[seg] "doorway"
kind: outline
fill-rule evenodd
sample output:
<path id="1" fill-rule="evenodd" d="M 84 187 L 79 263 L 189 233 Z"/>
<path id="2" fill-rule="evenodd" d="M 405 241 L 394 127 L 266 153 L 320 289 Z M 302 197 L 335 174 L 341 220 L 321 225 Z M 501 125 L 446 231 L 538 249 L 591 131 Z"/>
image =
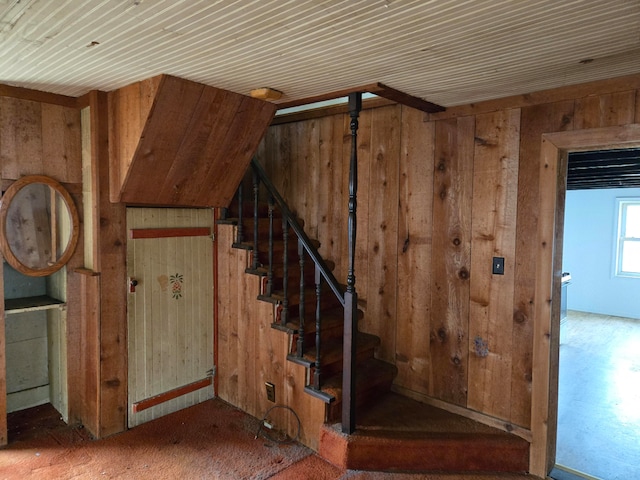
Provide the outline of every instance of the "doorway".
<path id="1" fill-rule="evenodd" d="M 620 199 L 640 199 L 640 150 L 636 149 L 569 153 L 563 248 L 563 271 L 571 271 L 571 293 L 568 298 L 568 313 L 560 319 L 560 347 L 558 423 L 558 441 L 556 453 L 556 469 L 566 476 L 570 473 L 577 478 L 599 478 L 617 480 L 636 477 L 640 471 L 640 414 L 635 406 L 640 404 L 640 336 L 640 307 L 635 296 L 640 286 L 640 278 L 616 270 L 623 265 L 617 261 L 622 252 L 618 241 L 619 223 L 627 218 L 620 215 Z M 630 267 L 640 262 L 632 248 L 627 262 Z"/>
<path id="2" fill-rule="evenodd" d="M 213 397 L 214 354 L 213 279 L 213 246 L 211 234 L 213 222 L 213 211 L 208 209 L 147 208 L 127 208 L 127 224 L 129 239 L 127 244 L 128 306 L 128 426 L 132 427 L 204 401 Z"/>
<path id="3" fill-rule="evenodd" d="M 578 151 L 640 148 L 640 123 L 628 125 L 543 134 L 541 140 L 541 154 L 539 174 L 539 191 L 537 243 L 539 249 L 536 261 L 535 316 L 533 344 L 533 358 L 534 370 L 532 390 L 532 438 L 530 464 L 530 472 L 540 476 L 547 476 L 555 466 L 557 437 L 558 403 L 558 365 L 560 342 L 560 329 L 562 266 L 562 254 L 568 153 Z"/>

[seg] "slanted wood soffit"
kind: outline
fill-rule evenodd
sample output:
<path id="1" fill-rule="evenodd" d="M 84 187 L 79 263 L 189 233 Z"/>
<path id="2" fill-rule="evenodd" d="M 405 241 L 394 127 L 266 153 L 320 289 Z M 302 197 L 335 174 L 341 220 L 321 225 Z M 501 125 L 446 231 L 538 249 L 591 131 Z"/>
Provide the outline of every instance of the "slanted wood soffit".
<path id="1" fill-rule="evenodd" d="M 161 75 L 119 89 L 109 94 L 110 123 L 109 128 L 110 158 L 110 197 L 112 202 L 143 205 L 209 207 L 227 207 L 275 113 L 276 105 L 261 100 L 167 75 Z"/>

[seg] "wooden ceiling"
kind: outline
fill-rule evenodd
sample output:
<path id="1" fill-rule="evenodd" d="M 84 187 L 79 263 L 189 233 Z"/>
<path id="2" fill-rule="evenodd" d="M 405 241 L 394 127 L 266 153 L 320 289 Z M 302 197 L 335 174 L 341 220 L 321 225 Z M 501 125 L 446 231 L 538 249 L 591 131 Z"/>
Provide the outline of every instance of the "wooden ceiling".
<path id="1" fill-rule="evenodd" d="M 621 150 L 613 150 L 586 152 L 578 152 L 570 153 L 568 159 L 567 190 L 622 188 L 640 187 L 640 149 L 625 149 Z"/>
<path id="2" fill-rule="evenodd" d="M 255 88 L 270 87 L 285 93 L 277 103 L 289 103 L 378 82 L 398 91 L 445 107 L 638 73 L 640 69 L 640 2 L 627 0 L 437 0 L 288 0 L 0 0 L 0 83 L 36 89 L 76 97 L 95 89 L 110 91 L 163 73 L 245 95 Z"/>

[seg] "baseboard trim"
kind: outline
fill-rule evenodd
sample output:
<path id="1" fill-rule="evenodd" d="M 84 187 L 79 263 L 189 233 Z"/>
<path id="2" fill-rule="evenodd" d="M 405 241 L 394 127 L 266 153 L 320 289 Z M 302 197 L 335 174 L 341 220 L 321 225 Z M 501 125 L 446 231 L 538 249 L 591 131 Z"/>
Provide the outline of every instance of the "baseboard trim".
<path id="1" fill-rule="evenodd" d="M 408 389 L 396 385 L 392 385 L 391 390 L 394 392 L 413 399 L 417 401 L 473 420 L 486 425 L 515 435 L 531 443 L 532 441 L 532 431 L 494 417 L 462 407 L 448 403 Z"/>
<path id="2" fill-rule="evenodd" d="M 570 468 L 565 466 L 556 464 L 550 473 L 549 478 L 553 480 L 602 480 L 597 477 L 594 477 L 587 474 Z"/>

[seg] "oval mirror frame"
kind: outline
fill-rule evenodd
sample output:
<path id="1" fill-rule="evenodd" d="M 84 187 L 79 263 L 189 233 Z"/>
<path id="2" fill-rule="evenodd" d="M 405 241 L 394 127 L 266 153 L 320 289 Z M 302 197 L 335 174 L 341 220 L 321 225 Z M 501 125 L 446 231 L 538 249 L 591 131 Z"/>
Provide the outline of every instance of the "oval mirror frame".
<path id="1" fill-rule="evenodd" d="M 27 276 L 47 276 L 57 271 L 68 262 L 74 252 L 77 245 L 79 234 L 79 216 L 73 200 L 68 191 L 58 181 L 43 175 L 28 175 L 17 180 L 9 186 L 0 200 L 0 249 L 5 259 L 14 269 Z M 34 184 L 43 184 L 49 187 L 63 199 L 70 221 L 70 228 L 69 237 L 66 242 L 66 247 L 60 256 L 43 268 L 34 268 L 21 261 L 12 249 L 7 234 L 7 224 L 9 211 L 13 201 L 24 188 Z"/>

